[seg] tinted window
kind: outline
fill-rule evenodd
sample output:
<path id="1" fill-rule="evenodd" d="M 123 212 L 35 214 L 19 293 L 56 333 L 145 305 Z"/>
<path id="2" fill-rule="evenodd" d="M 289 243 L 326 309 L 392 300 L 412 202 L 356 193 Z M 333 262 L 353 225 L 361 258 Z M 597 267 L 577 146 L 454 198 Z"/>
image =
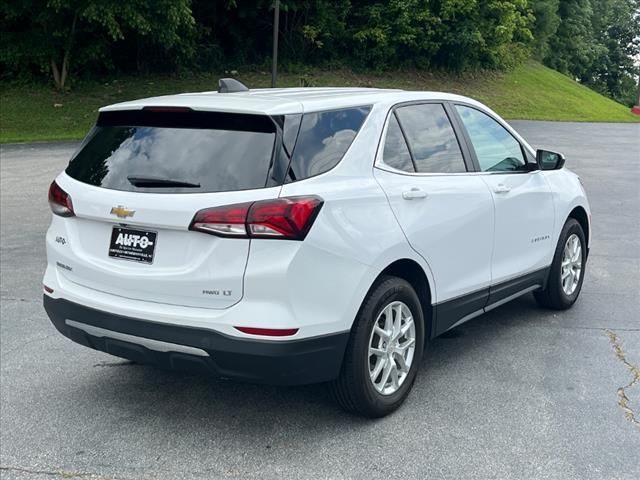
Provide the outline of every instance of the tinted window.
<path id="1" fill-rule="evenodd" d="M 298 180 L 323 173 L 331 169 L 342 159 L 370 111 L 370 107 L 361 107 L 339 110 L 304 114 L 291 161 L 291 179 Z"/>
<path id="2" fill-rule="evenodd" d="M 390 117 L 384 144 L 383 156 L 383 160 L 385 164 L 396 169 L 408 172 L 415 172 L 415 171 L 407 145 L 394 113 Z"/>
<path id="3" fill-rule="evenodd" d="M 236 118 L 232 115 L 218 116 L 212 124 L 215 128 L 197 128 L 199 120 L 195 117 L 188 121 L 183 117 L 179 117 L 180 128 L 174 127 L 170 116 L 161 121 L 155 116 L 138 114 L 130 117 L 130 123 L 140 123 L 146 119 L 155 126 L 141 125 L 118 125 L 113 123 L 127 122 L 127 118 L 119 112 L 99 124 L 90 134 L 79 151 L 71 161 L 66 171 L 72 177 L 88 184 L 116 190 L 162 193 L 216 192 L 260 188 L 266 184 L 276 137 L 274 125 L 272 132 L 264 131 L 273 122 L 262 122 L 258 131 L 247 130 L 254 123 L 252 119 Z M 189 188 L 174 186 L 134 186 L 129 179 L 139 177 L 184 182 L 200 186 Z M 229 129 L 222 127 L 230 116 Z"/>
<path id="4" fill-rule="evenodd" d="M 291 154 L 295 145 L 301 122 L 302 118 L 302 114 L 291 114 L 284 116 L 283 137 L 283 144 L 288 154 Z"/>
<path id="5" fill-rule="evenodd" d="M 457 105 L 456 108 L 462 119 L 470 138 L 482 171 L 512 171 L 525 170 L 526 164 L 520 144 L 505 128 L 489 116 L 471 107 Z"/>
<path id="6" fill-rule="evenodd" d="M 413 155 L 417 171 L 424 173 L 453 173 L 466 171 L 462 153 L 452 126 L 442 104 L 423 104 L 398 108 L 396 112 L 406 135 Z"/>

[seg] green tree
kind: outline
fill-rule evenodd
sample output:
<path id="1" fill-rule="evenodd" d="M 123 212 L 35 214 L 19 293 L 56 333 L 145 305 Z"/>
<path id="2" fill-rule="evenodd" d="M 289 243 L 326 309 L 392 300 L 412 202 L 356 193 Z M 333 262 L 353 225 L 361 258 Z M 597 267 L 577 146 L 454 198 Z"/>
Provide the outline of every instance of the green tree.
<path id="1" fill-rule="evenodd" d="M 128 34 L 148 38 L 166 50 L 181 47 L 183 55 L 189 53 L 185 44 L 194 26 L 189 0 L 25 0 L 14 2 L 4 0 L 0 3 L 1 23 L 4 38 L 0 58 L 5 70 L 13 74 L 35 70 L 50 73 L 57 88 L 64 89 L 72 66 L 78 69 L 88 65 L 95 66 L 110 66 L 110 47 L 113 42 L 124 39 Z"/>
<path id="2" fill-rule="evenodd" d="M 560 0 L 559 7 L 560 24 L 556 32 L 549 40 L 549 47 L 543 60 L 548 66 L 572 76 L 581 82 L 622 103 L 630 104 L 634 101 L 637 77 L 640 72 L 634 62 L 640 53 L 640 0 Z"/>
<path id="3" fill-rule="evenodd" d="M 350 57 L 360 66 L 368 68 L 380 68 L 408 64 L 427 66 L 440 45 L 440 41 L 435 37 L 438 20 L 423 0 L 391 0 L 387 3 L 362 1 L 354 1 L 348 28 L 350 36 L 348 42 L 353 44 L 354 48 L 350 49 Z"/>
<path id="4" fill-rule="evenodd" d="M 552 68 L 581 80 L 585 79 L 587 72 L 597 55 L 601 53 L 601 46 L 597 44 L 593 34 L 593 27 L 592 23 L 593 11 L 590 0 L 560 0 L 559 10 L 560 24 L 554 36 L 550 39 L 548 52 L 545 58 L 545 63 Z"/>
<path id="5" fill-rule="evenodd" d="M 560 23 L 560 17 L 558 13 L 559 5 L 559 0 L 531 0 L 530 4 L 535 21 L 533 29 L 534 43 L 534 53 L 537 58 L 542 59 L 549 53 L 548 44 L 551 37 L 556 33 Z"/>
<path id="6" fill-rule="evenodd" d="M 640 54 L 640 2 L 636 0 L 601 0 L 593 4 L 594 13 L 593 20 L 594 36 L 600 46 L 592 64 L 586 71 L 584 81 L 591 86 L 621 103 L 632 105 L 635 101 L 636 85 L 634 79 L 640 72 L 638 68 L 634 63 L 634 58 Z"/>
<path id="7" fill-rule="evenodd" d="M 510 68 L 520 63 L 530 56 L 532 43 L 534 39 L 532 31 L 534 19 L 527 0 L 489 0 L 478 2 L 478 10 L 477 27 L 482 40 L 479 44 L 479 64 L 484 67 L 493 68 Z"/>
<path id="8" fill-rule="evenodd" d="M 395 66 L 399 64 L 420 67 L 436 67 L 460 70 L 467 68 L 503 68 L 516 64 L 528 55 L 533 38 L 531 28 L 534 20 L 526 0 L 391 0 L 387 2 L 354 1 L 348 28 L 355 43 L 355 48 L 351 50 L 351 55 L 358 63 L 374 68 Z"/>

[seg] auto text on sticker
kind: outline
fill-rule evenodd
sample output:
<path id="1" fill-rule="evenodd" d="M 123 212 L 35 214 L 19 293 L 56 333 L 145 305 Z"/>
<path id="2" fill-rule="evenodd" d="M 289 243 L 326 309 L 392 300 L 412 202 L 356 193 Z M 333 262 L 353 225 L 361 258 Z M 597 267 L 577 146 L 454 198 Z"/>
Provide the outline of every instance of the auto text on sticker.
<path id="1" fill-rule="evenodd" d="M 144 249 L 154 244 L 149 239 L 147 236 L 144 236 L 133 234 L 119 233 L 117 238 L 115 242 L 116 245 L 139 247 Z"/>

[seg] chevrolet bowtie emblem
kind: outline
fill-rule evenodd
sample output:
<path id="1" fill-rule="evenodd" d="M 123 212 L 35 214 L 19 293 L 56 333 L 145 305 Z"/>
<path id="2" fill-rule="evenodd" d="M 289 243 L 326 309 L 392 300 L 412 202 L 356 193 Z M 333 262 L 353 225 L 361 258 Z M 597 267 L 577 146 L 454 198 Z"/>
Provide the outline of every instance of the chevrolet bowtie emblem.
<path id="1" fill-rule="evenodd" d="M 119 205 L 119 206 L 111 208 L 110 214 L 116 215 L 117 217 L 122 218 L 132 217 L 135 213 L 135 212 L 136 211 L 127 209 L 123 206 Z"/>

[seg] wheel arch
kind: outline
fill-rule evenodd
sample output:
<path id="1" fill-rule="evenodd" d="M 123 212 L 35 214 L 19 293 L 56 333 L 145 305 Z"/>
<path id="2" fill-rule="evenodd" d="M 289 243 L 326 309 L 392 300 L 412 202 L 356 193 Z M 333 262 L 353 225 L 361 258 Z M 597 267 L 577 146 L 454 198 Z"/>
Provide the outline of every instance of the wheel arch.
<path id="1" fill-rule="evenodd" d="M 430 285 L 428 277 L 422 266 L 414 260 L 406 258 L 396 260 L 383 269 L 373 283 L 374 284 L 383 276 L 393 276 L 404 279 L 413 287 L 417 294 L 421 305 L 425 322 L 425 341 L 431 338 L 431 335 L 434 330 L 434 324 L 435 318 L 433 314 L 432 297 L 432 285 Z"/>
<path id="2" fill-rule="evenodd" d="M 590 224 L 588 215 L 584 207 L 580 206 L 575 206 L 571 211 L 568 216 L 568 218 L 572 218 L 576 220 L 581 226 L 585 235 L 586 243 L 588 247 L 590 244 Z"/>

